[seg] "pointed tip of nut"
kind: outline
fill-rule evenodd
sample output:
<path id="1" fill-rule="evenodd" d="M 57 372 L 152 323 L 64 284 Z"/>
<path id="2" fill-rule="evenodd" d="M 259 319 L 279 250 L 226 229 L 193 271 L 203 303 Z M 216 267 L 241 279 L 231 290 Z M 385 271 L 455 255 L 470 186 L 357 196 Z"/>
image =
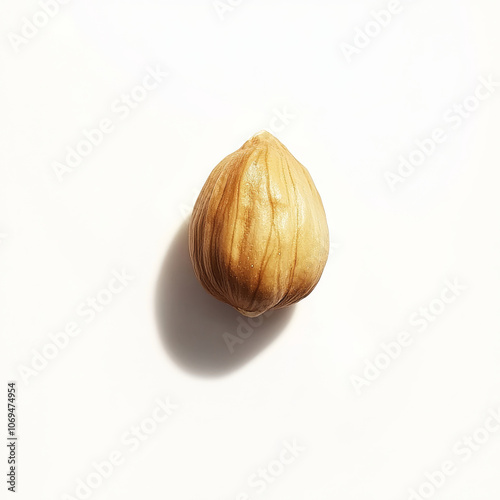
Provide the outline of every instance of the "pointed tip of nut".
<path id="1" fill-rule="evenodd" d="M 265 145 L 272 144 L 281 144 L 279 140 L 271 133 L 266 130 L 262 130 L 255 134 L 248 140 L 243 144 L 242 148 L 253 147 L 259 144 Z"/>
<path id="2" fill-rule="evenodd" d="M 262 130 L 252 136 L 252 139 L 257 138 L 255 139 L 267 140 L 274 137 L 271 133 L 266 130 Z"/>

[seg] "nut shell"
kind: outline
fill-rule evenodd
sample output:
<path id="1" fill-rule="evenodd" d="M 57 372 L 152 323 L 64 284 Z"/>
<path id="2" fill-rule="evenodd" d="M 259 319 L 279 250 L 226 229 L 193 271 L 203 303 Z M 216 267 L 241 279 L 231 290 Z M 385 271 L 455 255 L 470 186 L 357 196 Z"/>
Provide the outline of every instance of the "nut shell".
<path id="1" fill-rule="evenodd" d="M 205 289 L 216 298 L 232 306 L 245 315 L 251 317 L 258 316 L 273 308 L 283 308 L 299 301 L 311 293 L 321 276 L 329 254 L 329 232 L 322 200 L 308 171 L 297 161 L 283 144 L 270 133 L 262 131 L 251 138 L 239 149 L 222 160 L 211 173 L 196 202 L 189 228 L 189 248 L 195 274 Z"/>

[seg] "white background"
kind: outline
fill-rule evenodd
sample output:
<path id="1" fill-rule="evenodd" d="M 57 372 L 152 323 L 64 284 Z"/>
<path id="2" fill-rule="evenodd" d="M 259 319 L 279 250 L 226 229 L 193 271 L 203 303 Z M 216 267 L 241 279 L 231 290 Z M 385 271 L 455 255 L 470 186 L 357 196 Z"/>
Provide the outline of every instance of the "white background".
<path id="1" fill-rule="evenodd" d="M 444 119 L 448 110 L 474 93 L 480 78 L 500 80 L 500 11 L 497 0 L 400 1 L 402 11 L 349 62 L 341 50 L 386 2 L 247 0 L 218 13 L 212 1 L 72 1 L 21 44 L 11 42 L 40 9 L 36 1 L 7 1 L 0 8 L 2 67 L 0 82 L 0 279 L 2 380 L 18 380 L 18 499 L 76 499 L 75 486 L 116 449 L 125 459 L 91 495 L 96 499 L 230 500 L 248 498 L 299 500 L 406 500 L 446 459 L 456 463 L 456 471 L 433 496 L 452 500 L 499 499 L 500 433 L 490 432 L 489 440 L 466 461 L 452 450 L 457 442 L 481 428 L 491 410 L 500 409 L 500 300 L 499 164 L 500 88 L 455 129 Z M 231 356 L 221 334 L 238 334 L 238 314 L 206 294 L 192 277 L 186 249 L 184 224 L 194 197 L 217 162 L 262 128 L 272 131 L 309 170 L 323 197 L 333 241 L 329 262 L 318 288 L 303 302 L 268 319 Z M 448 139 L 392 191 L 384 173 L 397 172 L 399 155 L 408 155 L 439 126 Z M 58 179 L 53 166 L 105 117 L 116 126 L 78 166 Z M 414 340 L 380 375 L 356 392 L 352 376 L 362 377 L 365 363 L 405 330 Z M 90 324 L 76 312 L 80 304 L 104 289 L 116 269 L 135 277 Z M 156 398 L 168 398 L 179 407 L 134 452 L 120 437 L 153 414 Z M 157 65 L 169 74 L 124 120 L 113 106 Z M 439 297 L 448 278 L 468 288 L 420 333 L 410 318 Z M 305 448 L 262 492 L 248 483 L 250 476 L 279 457 L 286 439 Z M 81 326 L 81 333 L 33 376 L 20 373 L 71 320 Z M 284 122 L 273 119 L 284 110 L 294 117 Z"/>

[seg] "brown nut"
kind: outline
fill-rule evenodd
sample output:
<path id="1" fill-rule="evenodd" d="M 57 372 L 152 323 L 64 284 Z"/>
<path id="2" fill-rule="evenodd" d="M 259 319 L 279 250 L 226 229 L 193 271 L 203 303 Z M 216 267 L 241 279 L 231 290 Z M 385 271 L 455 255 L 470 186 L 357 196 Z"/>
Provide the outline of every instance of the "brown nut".
<path id="1" fill-rule="evenodd" d="M 262 131 L 251 138 L 239 149 L 222 160 L 211 173 L 196 202 L 190 224 L 189 233 L 190 254 L 196 276 L 207 291 L 216 298 L 232 306 L 246 316 L 252 317 L 260 315 L 272 308 L 283 308 L 299 301 L 311 293 L 322 275 L 329 254 L 329 234 L 324 207 L 320 196 L 308 171 L 297 161 L 283 144 L 270 133 Z"/>

